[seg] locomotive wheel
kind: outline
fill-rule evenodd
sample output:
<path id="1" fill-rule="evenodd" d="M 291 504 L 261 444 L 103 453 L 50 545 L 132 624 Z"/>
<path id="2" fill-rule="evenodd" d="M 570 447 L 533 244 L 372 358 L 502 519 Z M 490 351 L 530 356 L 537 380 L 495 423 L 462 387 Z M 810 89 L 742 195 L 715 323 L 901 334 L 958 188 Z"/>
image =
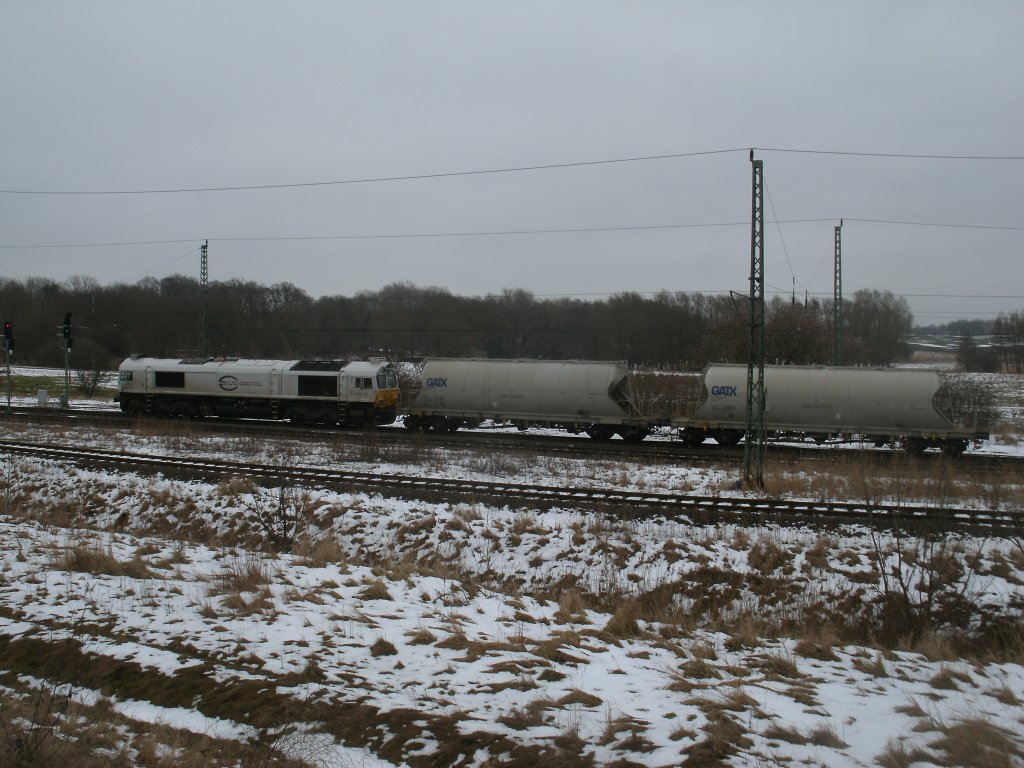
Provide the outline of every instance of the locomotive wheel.
<path id="1" fill-rule="evenodd" d="M 171 411 L 172 418 L 180 420 L 189 420 L 198 419 L 199 415 L 194 405 L 184 402 L 178 402 L 173 405 Z"/>

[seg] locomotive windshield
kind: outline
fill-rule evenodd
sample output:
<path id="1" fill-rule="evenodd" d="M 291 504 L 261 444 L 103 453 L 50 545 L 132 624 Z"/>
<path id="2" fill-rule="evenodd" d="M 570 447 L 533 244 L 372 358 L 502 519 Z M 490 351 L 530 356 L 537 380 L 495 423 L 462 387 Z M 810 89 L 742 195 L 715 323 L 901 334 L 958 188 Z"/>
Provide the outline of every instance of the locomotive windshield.
<path id="1" fill-rule="evenodd" d="M 393 389 L 398 388 L 398 381 L 397 374 L 393 369 L 385 368 L 379 371 L 377 375 L 377 383 L 378 389 Z"/>

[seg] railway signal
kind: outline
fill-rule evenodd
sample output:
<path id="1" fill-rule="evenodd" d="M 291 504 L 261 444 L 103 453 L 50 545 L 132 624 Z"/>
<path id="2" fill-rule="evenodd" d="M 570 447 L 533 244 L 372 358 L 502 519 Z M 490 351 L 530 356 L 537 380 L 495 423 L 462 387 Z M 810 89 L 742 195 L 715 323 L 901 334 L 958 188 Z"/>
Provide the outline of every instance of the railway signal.
<path id="1" fill-rule="evenodd" d="M 71 312 L 65 314 L 65 316 L 62 328 L 62 333 L 66 350 L 70 350 L 73 345 L 73 339 L 71 335 Z"/>
<path id="2" fill-rule="evenodd" d="M 60 328 L 62 332 L 64 350 L 65 372 L 65 386 L 61 404 L 63 408 L 68 408 L 70 383 L 69 364 L 69 354 L 73 343 L 73 339 L 71 335 L 71 320 L 72 314 L 68 311 L 64 317 L 64 321 Z"/>

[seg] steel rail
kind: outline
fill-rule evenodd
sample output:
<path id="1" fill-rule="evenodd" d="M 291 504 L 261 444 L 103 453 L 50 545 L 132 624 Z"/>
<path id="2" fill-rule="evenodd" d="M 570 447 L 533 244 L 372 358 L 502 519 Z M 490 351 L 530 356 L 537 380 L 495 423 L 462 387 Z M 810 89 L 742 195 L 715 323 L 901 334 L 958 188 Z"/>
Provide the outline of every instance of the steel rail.
<path id="1" fill-rule="evenodd" d="M 397 444 L 418 441 L 430 446 L 473 449 L 498 446 L 519 452 L 539 450 L 555 455 L 616 457 L 638 461 L 664 460 L 699 464 L 742 458 L 742 448 L 726 448 L 711 443 L 694 448 L 674 440 L 650 440 L 639 443 L 627 443 L 617 440 L 606 442 L 570 435 L 540 435 L 510 432 L 411 433 L 401 428 L 355 430 L 324 426 L 296 426 L 285 423 L 254 420 L 210 419 L 183 422 L 157 418 L 130 417 L 117 411 L 63 411 L 24 407 L 9 412 L 0 409 L 0 419 L 20 419 L 44 421 L 71 421 L 79 425 L 165 426 L 228 434 L 256 434 L 271 437 L 316 437 L 320 439 L 342 440 L 354 444 L 372 441 Z M 801 446 L 795 443 L 768 443 L 771 457 L 817 461 L 840 455 L 934 462 L 956 462 L 976 470 L 1017 469 L 1024 465 L 1024 457 L 968 453 L 954 459 L 938 453 L 928 453 L 918 457 L 910 457 L 899 451 L 848 447 L 840 448 L 833 444 Z"/>
<path id="2" fill-rule="evenodd" d="M 1005 534 L 1024 534 L 1024 514 L 1020 509 L 1008 510 L 950 507 L 930 505 L 792 499 L 734 496 L 710 496 L 624 489 L 526 484 L 522 483 L 365 472 L 351 470 L 277 465 L 132 453 L 124 451 L 0 440 L 0 452 L 87 465 L 99 464 L 185 475 L 190 479 L 243 476 L 275 484 L 287 483 L 347 490 L 367 490 L 410 498 L 449 500 L 453 497 L 520 504 L 531 503 L 545 507 L 568 506 L 605 510 L 625 518 L 640 518 L 658 514 L 704 522 L 720 521 L 726 518 L 764 522 L 869 522 L 876 525 L 925 526 L 944 529 L 980 530 Z"/>

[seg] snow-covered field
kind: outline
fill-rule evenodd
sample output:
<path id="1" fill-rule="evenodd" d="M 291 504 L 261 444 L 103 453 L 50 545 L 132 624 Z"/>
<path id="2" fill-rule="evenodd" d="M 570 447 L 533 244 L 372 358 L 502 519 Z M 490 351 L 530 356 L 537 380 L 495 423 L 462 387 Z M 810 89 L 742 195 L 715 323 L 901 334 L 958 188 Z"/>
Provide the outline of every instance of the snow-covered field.
<path id="1" fill-rule="evenodd" d="M 777 526 L 694 525 L 658 520 L 627 523 L 570 509 L 528 510 L 462 503 L 440 504 L 311 489 L 261 490 L 240 479 L 216 485 L 95 472 L 8 457 L 3 472 L 7 513 L 1 523 L 0 613 L 5 665 L 40 637 L 82 662 L 67 692 L 118 723 L 119 736 L 106 748 L 136 766 L 150 752 L 172 765 L 183 753 L 181 732 L 195 732 L 213 744 L 242 742 L 323 766 L 552 764 L 668 766 L 718 756 L 728 764 L 898 765 L 902 756 L 927 754 L 936 765 L 961 764 L 963 747 L 1018 765 L 1024 745 L 1015 735 L 1024 727 L 1024 670 L 1019 653 L 964 659 L 938 638 L 907 646 L 848 639 L 859 620 L 868 621 L 894 587 L 880 576 L 900 572 L 909 586 L 936 575 L 921 563 L 940 557 L 954 572 L 943 595 L 961 595 L 980 610 L 969 622 L 1020 621 L 1024 564 L 1022 541 L 955 536 L 937 549 L 928 542 L 851 528 L 829 531 Z M 414 459 L 439 471 L 505 478 L 510 470 L 541 482 L 599 481 L 707 492 L 730 480 L 732 470 L 572 463 L 562 459 L 522 466 L 510 458 L 442 453 Z M 63 439 L 140 450 L 262 456 L 263 460 L 329 462 L 328 448 L 223 438 L 202 444 L 191 436 L 161 437 L 75 430 Z M 281 718 L 229 706 L 218 696 L 224 684 L 257 701 L 253 688 L 275 692 L 265 709 L 290 713 Z M 381 471 L 406 470 L 414 458 L 358 454 L 333 458 Z M 290 554 L 271 554 L 258 544 L 274 531 L 293 537 Z M 117 664 L 117 675 L 134 680 L 129 693 L 87 670 Z M 11 692 L 54 684 L 23 668 Z M 187 699 L 176 693 L 176 679 L 203 670 Z M 147 752 L 140 737 L 154 721 L 167 727 Z M 103 555 L 134 568 L 102 567 Z"/>
<path id="2" fill-rule="evenodd" d="M 18 722 L 31 733 L 73 732 L 109 765 L 301 765 L 378 768 L 393 765 L 527 766 L 818 765 L 1024 765 L 1024 539 L 961 535 L 923 537 L 851 526 L 836 528 L 620 519 L 569 508 L 541 510 L 464 502 L 439 503 L 312 488 L 262 489 L 242 477 L 213 484 L 84 469 L 0 455 L 0 671 L 0 765 Z M 171 436 L 74 427 L 53 435 L 4 426 L 0 437 L 70 442 L 145 452 L 201 455 L 529 482 L 735 493 L 736 466 L 693 467 L 482 453 L 361 441 L 306 443 L 240 437 L 200 438 L 179 424 Z M 1021 507 L 1021 478 L 969 478 L 859 477 L 862 488 L 911 501 L 958 487 L 957 504 Z M 60 720 L 38 715 L 43 693 L 79 703 Z M 772 479 L 819 489 L 820 480 L 781 476 Z"/>

